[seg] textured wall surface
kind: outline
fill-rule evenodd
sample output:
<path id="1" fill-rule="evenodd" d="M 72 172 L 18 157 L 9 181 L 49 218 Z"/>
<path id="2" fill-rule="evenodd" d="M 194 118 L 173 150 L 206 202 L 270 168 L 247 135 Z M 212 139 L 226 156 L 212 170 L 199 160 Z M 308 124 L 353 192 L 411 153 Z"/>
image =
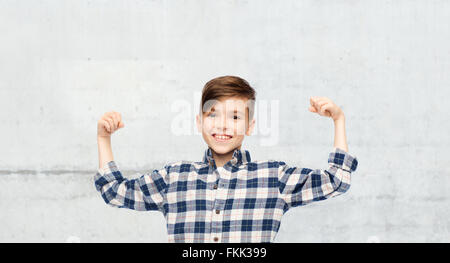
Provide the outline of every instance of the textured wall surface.
<path id="1" fill-rule="evenodd" d="M 308 111 L 310 96 L 327 96 L 342 107 L 345 113 L 349 152 L 359 159 L 359 168 L 353 175 L 351 190 L 343 196 L 290 210 L 284 217 L 276 242 L 450 242 L 450 204 L 449 131 L 450 107 L 447 101 L 450 95 L 450 1 L 295 1 L 244 0 L 240 1 L 88 1 L 84 0 L 10 1 L 0 0 L 0 121 L 1 125 L 0 148 L 0 242 L 115 242 L 167 242 L 164 216 L 156 212 L 139 212 L 106 206 L 94 187 L 93 177 L 98 167 L 96 136 L 96 122 L 104 112 L 114 110 L 122 113 L 126 127 L 113 135 L 114 158 L 125 175 L 130 178 L 174 160 L 200 160 L 206 145 L 193 125 L 201 88 L 207 80 L 220 75 L 238 75 L 248 80 L 258 92 L 258 101 L 279 102 L 272 134 L 275 140 L 269 145 L 262 142 L 267 133 L 261 132 L 245 139 L 243 147 L 249 149 L 254 160 L 279 159 L 289 164 L 313 168 L 326 168 L 328 154 L 333 145 L 333 121 Z M 187 119 L 186 134 L 175 134 L 173 126 L 177 118 Z"/>

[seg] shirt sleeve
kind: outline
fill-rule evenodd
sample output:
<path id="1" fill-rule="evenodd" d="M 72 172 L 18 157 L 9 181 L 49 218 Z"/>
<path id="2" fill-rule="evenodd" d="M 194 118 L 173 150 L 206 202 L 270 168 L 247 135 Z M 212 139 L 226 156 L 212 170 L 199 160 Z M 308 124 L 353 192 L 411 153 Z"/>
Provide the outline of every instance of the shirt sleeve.
<path id="1" fill-rule="evenodd" d="M 279 188 L 282 199 L 286 202 L 288 208 L 298 206 L 305 205 L 314 201 L 318 201 L 339 195 L 345 192 L 349 189 L 351 181 L 351 173 L 355 171 L 359 162 L 356 157 L 337 147 L 333 147 L 328 159 L 328 169 L 314 169 L 288 166 L 285 162 L 279 162 Z"/>
<path id="2" fill-rule="evenodd" d="M 154 170 L 150 173 L 146 173 L 135 179 L 127 179 L 123 177 L 115 162 L 111 161 L 98 170 L 94 178 L 94 182 L 96 189 L 100 192 L 102 197 L 106 203 L 112 206 L 131 209 L 140 211 L 159 210 L 163 212 L 166 203 L 167 179 L 167 166 L 159 170 Z"/>

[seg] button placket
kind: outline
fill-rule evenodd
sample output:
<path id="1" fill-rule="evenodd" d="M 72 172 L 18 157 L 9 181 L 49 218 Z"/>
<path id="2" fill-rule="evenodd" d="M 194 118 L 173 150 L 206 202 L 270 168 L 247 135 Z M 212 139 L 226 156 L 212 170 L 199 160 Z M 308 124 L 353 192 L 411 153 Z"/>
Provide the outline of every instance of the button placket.
<path id="1" fill-rule="evenodd" d="M 217 190 L 214 189 L 214 186 L 216 186 L 217 178 L 216 171 L 212 171 L 212 173 L 207 175 L 207 182 L 208 186 L 206 190 L 207 195 L 206 198 L 208 201 L 208 210 L 206 213 L 206 220 L 210 227 L 210 240 L 212 240 L 214 233 L 214 231 L 213 218 L 216 200 L 216 196 Z"/>
<path id="2" fill-rule="evenodd" d="M 217 242 L 220 240 L 222 229 L 223 215 L 222 211 L 223 211 L 226 198 L 227 197 L 228 189 L 223 187 L 224 185 L 223 181 L 229 177 L 228 171 L 224 169 L 220 169 L 222 173 L 219 173 L 219 170 L 214 171 L 217 172 L 219 180 L 217 182 L 217 190 L 215 190 L 215 198 L 214 207 L 212 213 L 212 231 L 211 236 L 214 242 Z M 217 237 L 217 241 L 216 240 Z"/>

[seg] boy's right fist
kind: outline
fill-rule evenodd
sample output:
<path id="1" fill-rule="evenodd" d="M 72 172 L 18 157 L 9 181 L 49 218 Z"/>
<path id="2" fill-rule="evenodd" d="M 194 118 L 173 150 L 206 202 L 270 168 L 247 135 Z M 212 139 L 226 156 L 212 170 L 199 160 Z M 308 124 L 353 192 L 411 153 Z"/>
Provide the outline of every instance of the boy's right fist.
<path id="1" fill-rule="evenodd" d="M 124 127 L 124 124 L 121 117 L 120 113 L 112 111 L 106 113 L 99 119 L 98 124 L 98 131 L 97 136 L 100 137 L 110 137 L 112 133 L 119 129 Z"/>

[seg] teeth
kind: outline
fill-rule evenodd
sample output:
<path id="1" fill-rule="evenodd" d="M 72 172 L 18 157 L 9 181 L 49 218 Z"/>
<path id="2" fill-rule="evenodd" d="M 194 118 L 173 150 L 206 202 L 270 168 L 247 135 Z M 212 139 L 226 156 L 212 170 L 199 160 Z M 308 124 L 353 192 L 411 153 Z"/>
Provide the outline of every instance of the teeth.
<path id="1" fill-rule="evenodd" d="M 229 136 L 215 135 L 215 138 L 223 140 L 229 139 L 232 137 Z"/>

